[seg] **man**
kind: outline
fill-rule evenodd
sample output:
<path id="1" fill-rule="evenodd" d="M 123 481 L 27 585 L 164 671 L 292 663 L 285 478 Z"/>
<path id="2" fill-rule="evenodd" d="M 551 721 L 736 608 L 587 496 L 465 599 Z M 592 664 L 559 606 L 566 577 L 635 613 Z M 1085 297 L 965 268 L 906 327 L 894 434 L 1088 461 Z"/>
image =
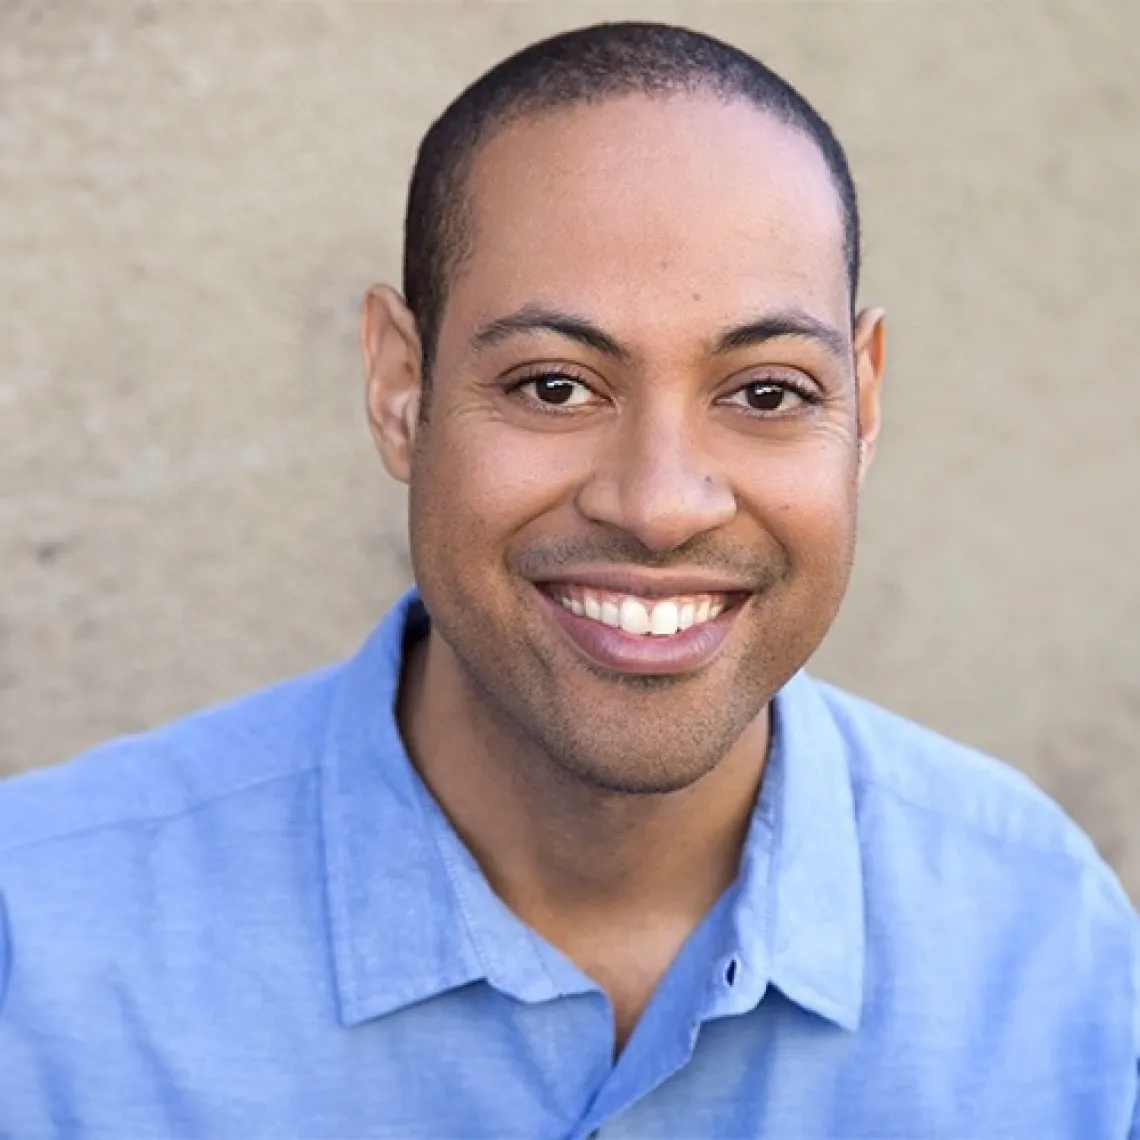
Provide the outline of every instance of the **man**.
<path id="1" fill-rule="evenodd" d="M 354 660 L 0 788 L 0 1133 L 12 1137 L 677 1137 L 1126 1140 L 1136 1129 L 1138 923 L 1115 879 L 1064 814 L 1009 769 L 808 678 L 801 670 L 834 619 L 851 568 L 858 488 L 879 436 L 885 329 L 880 310 L 856 308 L 860 229 L 845 155 L 822 119 L 783 81 L 736 49 L 682 29 L 630 23 L 585 29 L 533 46 L 478 80 L 436 122 L 421 146 L 408 203 L 404 292 L 372 290 L 362 317 L 371 427 L 387 470 L 408 483 L 415 583 Z"/>

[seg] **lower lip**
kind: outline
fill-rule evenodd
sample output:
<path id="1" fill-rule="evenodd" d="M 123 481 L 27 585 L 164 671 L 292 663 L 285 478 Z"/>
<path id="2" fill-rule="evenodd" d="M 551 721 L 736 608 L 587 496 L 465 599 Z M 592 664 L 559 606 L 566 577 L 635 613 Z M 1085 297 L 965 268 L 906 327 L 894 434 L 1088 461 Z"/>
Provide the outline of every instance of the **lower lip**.
<path id="1" fill-rule="evenodd" d="M 670 636 L 637 635 L 573 613 L 544 591 L 536 590 L 541 600 L 550 611 L 553 618 L 578 649 L 595 664 L 616 672 L 638 675 L 669 675 L 693 672 L 709 664 L 721 650 L 741 607 L 734 606 L 717 617 Z"/>

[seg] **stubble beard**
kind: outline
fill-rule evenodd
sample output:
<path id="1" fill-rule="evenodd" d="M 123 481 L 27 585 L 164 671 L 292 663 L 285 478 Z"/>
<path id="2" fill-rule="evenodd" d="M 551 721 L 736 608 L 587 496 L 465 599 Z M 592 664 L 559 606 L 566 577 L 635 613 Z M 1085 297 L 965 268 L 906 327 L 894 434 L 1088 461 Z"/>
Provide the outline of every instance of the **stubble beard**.
<path id="1" fill-rule="evenodd" d="M 694 676 L 623 675 L 586 664 L 584 668 L 613 691 L 604 708 L 596 701 L 566 699 L 556 678 L 567 676 L 565 663 L 544 660 L 532 669 L 521 669 L 493 661 L 478 666 L 456 647 L 452 650 L 467 676 L 470 694 L 494 728 L 491 734 L 531 770 L 545 766 L 557 780 L 566 779 L 600 794 L 614 796 L 660 796 L 688 788 L 716 768 L 766 706 L 770 696 L 756 685 L 737 681 L 726 686 L 734 694 L 711 701 L 706 693 L 714 687 Z M 688 685 L 703 689 L 686 698 L 681 691 Z M 572 673 L 562 683 L 575 684 Z M 647 726 L 638 733 L 639 719 Z M 757 693 L 750 701 L 744 695 Z"/>

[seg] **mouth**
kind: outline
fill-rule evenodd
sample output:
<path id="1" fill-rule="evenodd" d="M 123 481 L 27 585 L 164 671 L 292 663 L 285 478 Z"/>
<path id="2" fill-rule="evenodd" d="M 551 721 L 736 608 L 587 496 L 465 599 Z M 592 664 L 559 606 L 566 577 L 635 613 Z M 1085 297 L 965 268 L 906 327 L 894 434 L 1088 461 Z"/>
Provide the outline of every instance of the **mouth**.
<path id="1" fill-rule="evenodd" d="M 635 675 L 662 675 L 692 673 L 706 666 L 718 655 L 748 597 L 749 591 L 713 591 L 672 594 L 624 592 L 570 581 L 536 583 L 537 590 L 551 617 L 583 655 L 606 670 Z"/>

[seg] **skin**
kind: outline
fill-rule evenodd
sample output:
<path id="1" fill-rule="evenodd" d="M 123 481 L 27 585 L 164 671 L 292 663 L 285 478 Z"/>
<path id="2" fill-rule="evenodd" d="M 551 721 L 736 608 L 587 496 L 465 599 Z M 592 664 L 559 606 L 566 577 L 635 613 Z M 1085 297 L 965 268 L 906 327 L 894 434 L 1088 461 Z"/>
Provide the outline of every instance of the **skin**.
<path id="1" fill-rule="evenodd" d="M 411 541 L 416 577 L 433 622 L 429 636 L 410 653 L 400 699 L 400 723 L 413 761 L 507 904 L 597 980 L 612 998 L 619 1049 L 679 947 L 733 879 L 764 767 L 770 699 L 813 653 L 835 616 L 851 570 L 859 487 L 879 433 L 885 325 L 878 309 L 851 318 L 838 198 L 826 167 L 810 140 L 746 104 L 689 94 L 658 100 L 633 95 L 516 122 L 493 135 L 476 160 L 470 184 L 474 247 L 454 277 L 441 327 L 427 417 L 423 416 L 422 348 L 413 318 L 395 291 L 379 286 L 366 298 L 363 319 L 370 425 L 388 472 L 409 484 Z M 698 668 L 662 677 L 599 667 L 567 636 L 535 582 L 600 570 L 665 587 L 679 574 L 712 575 L 743 590 L 722 646 Z M 560 328 L 518 328 L 554 313 Z"/>

